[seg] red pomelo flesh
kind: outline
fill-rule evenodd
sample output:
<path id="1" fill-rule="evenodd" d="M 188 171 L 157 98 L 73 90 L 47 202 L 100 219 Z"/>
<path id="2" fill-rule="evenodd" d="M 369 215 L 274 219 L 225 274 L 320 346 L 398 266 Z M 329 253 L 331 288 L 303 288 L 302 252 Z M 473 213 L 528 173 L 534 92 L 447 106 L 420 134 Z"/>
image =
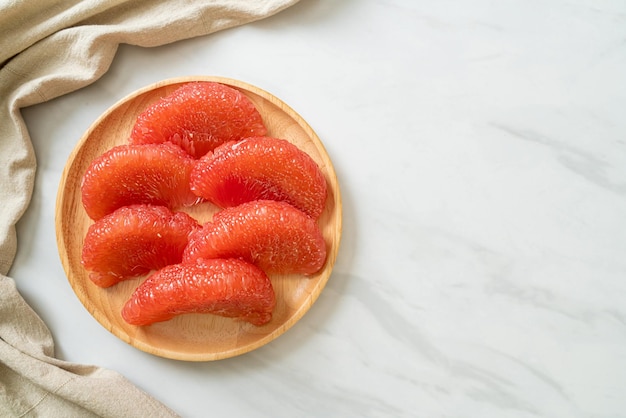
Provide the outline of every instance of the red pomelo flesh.
<path id="1" fill-rule="evenodd" d="M 168 320 L 178 315 L 188 313 L 208 313 L 241 320 L 257 325 L 262 325 L 270 321 L 276 302 L 273 287 L 267 275 L 257 267 L 242 260 L 230 259 L 214 259 L 210 260 L 199 260 L 194 264 L 180 264 L 168 266 L 156 272 L 145 280 L 135 291 L 122 310 L 122 316 L 130 325 L 145 325 Z"/>
<path id="2" fill-rule="evenodd" d="M 190 173 L 196 161 L 179 147 L 169 144 L 129 145 L 116 146 L 93 160 L 83 177 L 81 185 L 82 203 L 89 217 L 93 220 L 97 220 L 121 207 L 136 204 L 149 204 L 166 206 L 171 209 L 196 204 L 200 199 L 190 191 Z"/>
<path id="3" fill-rule="evenodd" d="M 326 259 L 326 244 L 315 219 L 285 202 L 260 200 L 250 202 L 234 207 L 224 209 L 214 215 L 213 220 L 191 235 L 189 244 L 184 253 L 183 261 L 192 262 L 200 258 L 240 258 L 256 265 L 268 273 L 284 273 L 313 274 L 321 269 Z"/>
<path id="4" fill-rule="evenodd" d="M 97 221 L 89 227 L 84 241 L 82 253 L 82 264 L 89 273 L 90 279 L 99 287 L 109 287 L 121 281 L 140 276 L 168 265 L 181 262 L 183 252 L 193 231 L 199 228 L 198 222 L 184 212 L 174 213 L 164 206 L 134 205 L 121 208 Z"/>
<path id="5" fill-rule="evenodd" d="M 191 176 L 191 188 L 193 192 L 223 208 L 230 207 L 254 200 L 273 200 L 284 201 L 303 211 L 314 218 L 319 218 L 324 208 L 326 199 L 327 187 L 323 173 L 313 159 L 298 147 L 283 139 L 267 137 L 253 137 L 237 142 L 230 142 L 217 147 L 212 153 L 208 153 L 197 162 Z"/>
<path id="6" fill-rule="evenodd" d="M 195 158 L 199 158 L 219 145 L 228 141 L 238 140 L 248 137 L 265 135 L 267 131 L 260 114 L 250 100 L 238 90 L 217 82 L 194 82 L 185 84 L 152 105 L 138 116 L 130 137 L 131 143 L 161 143 L 169 141 L 178 145 Z"/>

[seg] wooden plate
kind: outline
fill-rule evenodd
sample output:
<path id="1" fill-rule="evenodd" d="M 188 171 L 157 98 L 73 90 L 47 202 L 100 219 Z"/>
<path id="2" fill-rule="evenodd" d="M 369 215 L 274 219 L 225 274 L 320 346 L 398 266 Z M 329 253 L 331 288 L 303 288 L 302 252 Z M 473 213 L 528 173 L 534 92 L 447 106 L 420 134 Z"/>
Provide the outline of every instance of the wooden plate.
<path id="1" fill-rule="evenodd" d="M 83 305 L 100 324 L 122 340 L 137 348 L 161 357 L 190 361 L 204 361 L 228 358 L 248 352 L 272 341 L 294 325 L 309 309 L 319 296 L 330 276 L 335 262 L 341 236 L 342 218 L 341 197 L 334 169 L 322 143 L 312 129 L 297 113 L 276 97 L 254 86 L 235 80 L 218 77 L 189 77 L 166 80 L 139 90 L 120 101 L 103 114 L 86 132 L 70 156 L 62 176 L 57 197 L 56 216 L 57 242 L 61 260 L 71 286 Z M 145 277 L 125 281 L 107 289 L 98 288 L 88 279 L 88 272 L 80 265 L 83 240 L 91 221 L 82 207 L 80 188 L 82 176 L 93 159 L 112 147 L 126 142 L 136 118 L 146 107 L 174 90 L 182 84 L 191 81 L 216 81 L 236 88 L 250 98 L 261 114 L 268 129 L 268 135 L 289 140 L 310 155 L 318 164 L 325 175 L 329 190 L 326 208 L 318 221 L 328 247 L 328 258 L 324 268 L 318 273 L 309 277 L 294 275 L 270 276 L 276 292 L 277 305 L 270 323 L 260 327 L 231 319 L 205 314 L 185 314 L 168 321 L 142 327 L 128 325 L 121 317 L 121 310 L 133 291 Z M 189 209 L 190 214 L 202 222 L 208 220 L 217 209 L 208 203 Z"/>

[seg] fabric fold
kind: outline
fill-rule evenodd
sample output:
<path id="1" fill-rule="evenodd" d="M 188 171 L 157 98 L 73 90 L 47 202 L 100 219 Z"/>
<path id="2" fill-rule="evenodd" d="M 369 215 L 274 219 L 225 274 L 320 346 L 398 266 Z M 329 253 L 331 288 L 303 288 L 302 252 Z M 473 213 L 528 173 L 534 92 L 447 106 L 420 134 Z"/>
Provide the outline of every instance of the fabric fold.
<path id="1" fill-rule="evenodd" d="M 28 206 L 33 189 L 36 166 L 36 158 L 20 109 L 46 101 L 93 83 L 107 71 L 120 44 L 153 47 L 208 34 L 268 17 L 296 3 L 299 0 L 230 0 L 202 2 L 155 0 L 47 0 L 39 2 L 8 1 L 0 4 L 0 416 L 37 416 L 168 417 L 178 415 L 142 391 L 118 373 L 95 366 L 70 363 L 55 358 L 53 339 L 45 324 L 26 303 L 17 290 L 14 280 L 7 276 L 18 245 L 14 227 Z"/>

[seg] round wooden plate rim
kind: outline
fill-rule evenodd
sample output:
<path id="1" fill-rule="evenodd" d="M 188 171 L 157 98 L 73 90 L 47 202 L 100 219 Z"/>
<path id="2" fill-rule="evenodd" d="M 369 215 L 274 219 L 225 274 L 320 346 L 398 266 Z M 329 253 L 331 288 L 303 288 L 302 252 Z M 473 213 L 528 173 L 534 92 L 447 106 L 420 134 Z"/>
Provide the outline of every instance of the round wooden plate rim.
<path id="1" fill-rule="evenodd" d="M 129 344 L 141 350 L 158 356 L 185 361 L 206 361 L 223 359 L 243 354 L 262 346 L 277 338 L 294 325 L 309 309 L 317 299 L 328 281 L 335 262 L 341 237 L 342 223 L 342 211 L 341 196 L 335 172 L 324 146 L 308 123 L 295 111 L 280 99 L 264 90 L 239 80 L 215 76 L 187 76 L 163 80 L 136 90 L 115 103 L 95 120 L 83 135 L 69 156 L 61 177 L 57 194 L 55 220 L 57 244 L 62 264 L 72 288 L 80 301 L 90 314 L 105 328 L 117 337 Z M 270 332 L 242 346 L 236 345 L 232 348 L 214 352 L 184 352 L 152 345 L 140 338 L 131 337 L 126 331 L 114 325 L 110 317 L 93 303 L 76 274 L 69 259 L 68 243 L 73 230 L 68 224 L 72 216 L 66 215 L 71 198 L 67 196 L 72 192 L 65 187 L 69 174 L 76 169 L 75 164 L 84 147 L 89 139 L 102 123 L 121 107 L 145 94 L 166 87 L 196 81 L 209 81 L 218 82 L 258 96 L 280 109 L 304 131 L 317 150 L 325 166 L 322 168 L 329 184 L 329 193 L 333 194 L 334 204 L 333 213 L 328 221 L 332 223 L 332 236 L 326 264 L 313 289 L 289 318 Z"/>

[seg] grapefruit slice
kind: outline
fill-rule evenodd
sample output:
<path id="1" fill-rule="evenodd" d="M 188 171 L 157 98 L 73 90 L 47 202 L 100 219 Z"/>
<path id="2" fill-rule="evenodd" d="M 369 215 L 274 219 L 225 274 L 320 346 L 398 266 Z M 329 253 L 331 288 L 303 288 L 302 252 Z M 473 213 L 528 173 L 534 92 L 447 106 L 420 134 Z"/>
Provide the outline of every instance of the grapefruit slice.
<path id="1" fill-rule="evenodd" d="M 222 210 L 214 215 L 213 220 L 191 235 L 189 243 L 182 258 L 186 262 L 193 262 L 200 258 L 237 258 L 245 260 L 256 265 L 267 273 L 282 273 L 313 274 L 321 269 L 326 259 L 326 247 L 324 239 L 314 219 L 285 202 L 264 200 L 258 200 Z"/>
<path id="2" fill-rule="evenodd" d="M 178 147 L 170 143 L 166 144 L 134 145 L 121 145 L 114 147 L 93 160 L 83 176 L 81 185 L 82 203 L 89 217 L 93 220 L 97 220 L 121 207 L 136 204 L 149 204 L 166 206 L 171 209 L 194 204 L 201 200 L 190 191 L 190 176 L 195 160 Z"/>
<path id="3" fill-rule="evenodd" d="M 191 155 L 198 158 L 222 143 L 233 140 L 238 140 L 252 136 L 262 136 L 268 133 L 261 116 L 251 101 L 240 91 L 220 83 L 212 82 L 192 82 L 183 85 L 151 106 L 138 116 L 130 136 L 130 141 L 135 144 L 172 142 L 180 146 Z"/>
<path id="4" fill-rule="evenodd" d="M 200 227 L 195 219 L 182 212 L 174 213 L 164 206 L 133 205 L 121 208 L 97 221 L 89 227 L 84 240 L 81 260 L 82 264 L 89 272 L 89 278 L 99 287 L 109 287 L 121 281 L 147 274 L 151 270 L 155 270 L 171 264 L 179 263 L 191 233 Z"/>
<path id="5" fill-rule="evenodd" d="M 151 275 L 137 288 L 123 308 L 122 315 L 125 321 L 132 325 L 145 325 L 168 320 L 183 313 L 207 313 L 242 320 L 258 326 L 270 322 L 276 302 L 274 291 L 268 276 L 256 266 L 241 260 L 231 259 L 213 259 L 211 260 L 200 260 L 194 264 L 178 264 L 165 267 Z"/>
<path id="6" fill-rule="evenodd" d="M 230 142 L 222 145 L 198 160 L 191 174 L 191 188 L 193 192 L 223 208 L 234 206 L 254 200 L 275 200 L 287 202 L 316 219 L 321 215 L 325 205 L 327 189 L 325 178 L 319 167 L 311 157 L 296 146 L 285 140 L 271 137 L 251 137 L 238 142 Z"/>

